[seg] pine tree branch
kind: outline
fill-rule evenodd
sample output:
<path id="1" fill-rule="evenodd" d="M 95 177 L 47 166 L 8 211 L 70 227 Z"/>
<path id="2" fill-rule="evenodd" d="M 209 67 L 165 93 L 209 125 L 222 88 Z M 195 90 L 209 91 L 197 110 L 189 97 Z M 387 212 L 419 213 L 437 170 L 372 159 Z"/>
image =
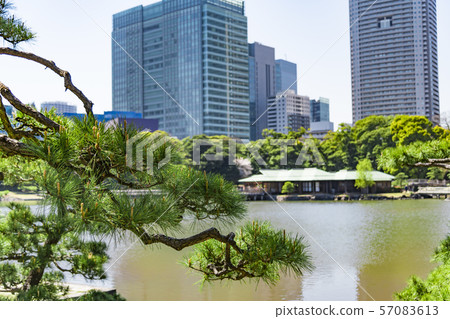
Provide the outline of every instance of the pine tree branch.
<path id="1" fill-rule="evenodd" d="M 6 48 L 2 47 L 0 50 L 0 55 L 6 55 L 13 56 L 21 58 L 38 63 L 48 68 L 64 79 L 64 85 L 66 89 L 70 91 L 82 102 L 84 107 L 87 114 L 93 114 L 92 107 L 93 109 L 93 102 L 88 99 L 83 92 L 74 85 L 72 81 L 70 73 L 67 71 L 63 70 L 56 66 L 55 62 L 45 59 L 32 53 L 24 52 L 16 50 L 10 48 Z"/>
<path id="2" fill-rule="evenodd" d="M 3 124 L 5 130 L 11 138 L 16 138 L 11 124 L 5 108 L 3 104 L 3 101 L 0 95 L 0 119 Z"/>
<path id="3" fill-rule="evenodd" d="M 11 138 L 19 140 L 24 137 L 35 139 L 37 131 L 36 130 L 30 131 L 25 131 L 18 129 L 13 128 L 10 121 L 3 103 L 1 96 L 0 97 L 0 120 L 2 123 L 5 130 Z"/>
<path id="4" fill-rule="evenodd" d="M 242 253 L 242 250 L 238 246 L 234 239 L 236 234 L 232 233 L 226 236 L 222 235 L 216 228 L 212 228 L 187 238 L 179 239 L 159 234 L 151 235 L 141 228 L 137 230 L 138 232 L 137 234 L 145 245 L 149 245 L 161 243 L 178 251 L 180 251 L 184 249 L 209 240 L 213 239 L 218 241 L 229 245 L 234 248 L 237 252 Z"/>
<path id="5" fill-rule="evenodd" d="M 45 116 L 41 113 L 30 107 L 24 104 L 18 99 L 14 96 L 10 89 L 1 82 L 0 83 L 0 94 L 13 106 L 18 110 L 27 115 L 33 118 L 38 122 L 49 128 L 56 129 L 54 130 L 59 130 L 60 125 Z"/>
<path id="6" fill-rule="evenodd" d="M 57 269 L 61 271 L 62 272 L 74 273 L 72 269 L 68 270 L 70 269 L 65 269 L 60 266 L 59 265 L 57 262 L 53 261 L 53 263 Z"/>
<path id="7" fill-rule="evenodd" d="M 11 254 L 13 255 L 9 255 L 2 257 L 0 257 L 0 261 L 17 261 L 28 260 L 32 258 L 30 257 L 25 255 L 25 256 L 21 254 Z"/>
<path id="8" fill-rule="evenodd" d="M 176 250 L 180 251 L 184 249 L 212 239 L 223 243 L 226 245 L 225 252 L 225 257 L 224 261 L 216 263 L 211 263 L 206 267 L 212 272 L 208 272 L 190 265 L 188 267 L 194 270 L 202 273 L 207 276 L 213 275 L 218 278 L 211 278 L 210 281 L 227 279 L 239 281 L 245 278 L 254 278 L 259 276 L 249 272 L 244 268 L 247 263 L 242 259 L 237 265 L 233 265 L 231 258 L 231 246 L 240 254 L 245 253 L 237 244 L 234 239 L 236 234 L 232 233 L 226 236 L 222 235 L 216 228 L 212 228 L 200 233 L 187 238 L 181 239 L 174 238 L 164 235 L 150 235 L 144 230 L 141 227 L 136 233 L 145 245 L 159 244 L 163 244 Z"/>
<path id="9" fill-rule="evenodd" d="M 0 134 L 0 149 L 3 154 L 7 156 L 11 156 L 18 155 L 25 157 L 32 158 L 37 158 L 37 156 L 31 152 L 25 144 L 17 140 L 11 138 L 5 135 Z"/>
<path id="10" fill-rule="evenodd" d="M 22 292 L 22 289 L 18 288 L 11 288 L 4 290 L 0 290 L 0 293 L 18 293 Z"/>
<path id="11" fill-rule="evenodd" d="M 136 182 L 131 181 L 127 181 L 115 174 L 111 173 L 111 171 L 107 172 L 109 173 L 106 173 L 103 179 L 104 180 L 108 178 L 110 178 L 114 180 L 121 185 L 129 188 L 135 190 L 147 190 L 155 187 L 162 184 L 164 182 L 160 181 L 156 182 L 152 184 L 140 184 Z"/>
<path id="12" fill-rule="evenodd" d="M 440 168 L 449 169 L 450 171 L 450 158 L 445 158 L 443 159 L 428 159 L 428 161 L 427 162 L 423 162 L 417 163 L 413 166 L 417 167 L 436 167 Z"/>

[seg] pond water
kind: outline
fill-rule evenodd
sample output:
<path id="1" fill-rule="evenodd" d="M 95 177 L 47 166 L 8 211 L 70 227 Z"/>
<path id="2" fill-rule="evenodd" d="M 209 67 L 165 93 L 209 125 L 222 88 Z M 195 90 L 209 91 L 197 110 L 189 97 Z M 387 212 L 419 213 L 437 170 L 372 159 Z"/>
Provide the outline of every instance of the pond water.
<path id="1" fill-rule="evenodd" d="M 178 263 L 187 252 L 176 252 L 168 248 L 152 248 L 144 247 L 137 243 L 125 252 L 127 246 L 121 245 L 111 250 L 112 261 L 120 257 L 108 272 L 111 283 L 127 300 L 308 300 L 312 301 L 331 300 L 392 300 L 393 293 L 402 289 L 410 276 L 414 274 L 424 277 L 436 266 L 430 262 L 433 251 L 448 232 L 450 213 L 450 202 L 431 200 L 419 201 L 384 201 L 345 203 L 311 202 L 291 202 L 278 204 L 273 202 L 249 202 L 249 220 L 269 220 L 275 227 L 303 235 L 309 244 L 315 267 L 313 271 L 300 278 L 286 276 L 274 287 L 269 287 L 263 283 L 221 283 L 209 284 L 201 288 L 196 284 L 201 276 L 190 272 L 183 266 Z"/>
<path id="2" fill-rule="evenodd" d="M 275 227 L 285 229 L 289 232 L 303 235 L 308 243 L 315 269 L 300 278 L 284 276 L 276 286 L 270 287 L 262 283 L 221 283 L 207 284 L 202 288 L 196 284 L 201 278 L 198 274 L 190 272 L 178 262 L 190 251 L 177 252 L 165 247 L 143 247 L 133 238 L 119 244 L 111 243 L 109 251 L 111 259 L 108 279 L 102 285 L 114 287 L 128 300 L 305 300 L 313 301 L 330 300 L 374 300 L 381 301 L 392 300 L 393 293 L 405 287 L 407 279 L 413 274 L 425 277 L 436 265 L 429 262 L 433 251 L 449 231 L 450 202 L 434 200 L 382 201 L 341 203 L 331 202 L 254 202 L 248 203 L 248 220 L 269 220 Z M 192 232 L 208 228 L 212 225 L 197 225 L 195 229 L 176 235 L 182 237 Z M 226 233 L 234 228 L 221 227 L 222 232 Z M 1 208 L 0 213 L 5 212 L 5 208 Z"/>

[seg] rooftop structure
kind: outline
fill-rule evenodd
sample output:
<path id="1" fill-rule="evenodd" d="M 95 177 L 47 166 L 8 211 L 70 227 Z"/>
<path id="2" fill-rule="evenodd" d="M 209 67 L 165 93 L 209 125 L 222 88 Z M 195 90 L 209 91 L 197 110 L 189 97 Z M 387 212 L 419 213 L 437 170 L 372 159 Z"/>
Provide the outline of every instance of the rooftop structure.
<path id="1" fill-rule="evenodd" d="M 358 178 L 358 172 L 354 171 L 342 170 L 338 172 L 334 173 L 327 172 L 316 168 L 308 168 L 304 169 L 278 170 L 260 170 L 260 173 L 244 179 L 240 179 L 239 183 L 243 184 L 250 188 L 255 187 L 263 187 L 268 194 L 280 194 L 282 187 L 285 182 L 292 182 L 296 184 L 296 192 L 300 194 L 325 193 L 331 194 L 357 192 L 361 192 L 353 186 Z M 377 171 L 371 171 L 370 175 L 375 184 L 369 191 L 373 193 L 390 191 L 392 182 L 395 178 L 394 176 Z"/>

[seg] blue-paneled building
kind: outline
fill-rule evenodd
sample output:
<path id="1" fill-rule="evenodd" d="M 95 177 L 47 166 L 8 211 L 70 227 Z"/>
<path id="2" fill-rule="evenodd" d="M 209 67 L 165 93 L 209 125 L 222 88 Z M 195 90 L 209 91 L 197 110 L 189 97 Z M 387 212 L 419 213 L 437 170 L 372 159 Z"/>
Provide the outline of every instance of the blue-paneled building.
<path id="1" fill-rule="evenodd" d="M 243 0 L 164 0 L 151 5 L 136 7 L 114 15 L 112 37 L 113 111 L 129 111 L 142 113 L 144 118 L 158 119 L 160 129 L 180 138 L 201 134 L 214 135 L 224 135 L 249 140 L 249 104 L 247 24 Z"/>
<path id="2" fill-rule="evenodd" d="M 97 121 L 104 122 L 111 125 L 124 125 L 126 119 L 128 126 L 133 126 L 139 130 L 156 131 L 159 129 L 158 120 L 156 119 L 143 119 L 142 113 L 132 112 L 108 111 L 103 114 L 93 114 Z M 64 113 L 63 115 L 67 117 L 76 118 L 80 120 L 84 119 L 87 115 L 84 113 Z"/>
<path id="3" fill-rule="evenodd" d="M 143 117 L 142 113 L 132 112 L 112 111 L 108 111 L 103 114 L 94 114 L 94 117 L 99 121 L 108 121 L 110 120 L 119 118 L 124 119 L 142 119 Z M 85 113 L 63 113 L 64 116 L 69 117 L 75 117 L 79 119 L 83 119 L 86 115 Z"/>
<path id="4" fill-rule="evenodd" d="M 311 100 L 310 102 L 311 118 L 311 122 L 329 122 L 330 120 L 330 100 L 322 97 L 317 100 Z"/>
<path id="5" fill-rule="evenodd" d="M 297 69 L 297 64 L 281 59 L 275 60 L 276 74 L 276 93 L 285 92 L 291 90 L 298 94 Z"/>

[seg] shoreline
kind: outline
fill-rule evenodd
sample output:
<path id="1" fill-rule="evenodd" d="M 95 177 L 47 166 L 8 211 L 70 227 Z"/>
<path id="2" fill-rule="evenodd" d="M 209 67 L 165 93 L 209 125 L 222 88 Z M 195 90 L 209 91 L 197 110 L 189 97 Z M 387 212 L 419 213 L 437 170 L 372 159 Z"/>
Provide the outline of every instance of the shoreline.
<path id="1" fill-rule="evenodd" d="M 79 298 L 87 294 L 89 291 L 94 290 L 103 292 L 112 295 L 117 293 L 117 289 L 112 287 L 104 287 L 92 286 L 84 284 L 80 284 L 66 283 L 65 282 L 61 284 L 69 287 L 69 291 L 67 295 L 63 297 L 64 298 L 60 300 L 66 300 L 70 299 Z M 0 293 L 0 296 L 8 298 L 13 296 L 12 294 L 8 293 Z"/>
<path id="2" fill-rule="evenodd" d="M 315 195 L 251 195 L 247 195 L 247 201 L 268 201 L 287 202 L 285 201 L 294 202 L 302 202 L 306 201 L 313 202 L 344 202 L 367 201 L 383 201 L 412 200 L 439 199 L 445 201 L 450 201 L 450 198 L 439 198 L 427 195 L 422 195 L 416 194 L 397 196 L 389 196 L 388 194 L 372 195 L 350 194 L 334 195 L 320 194 Z"/>

